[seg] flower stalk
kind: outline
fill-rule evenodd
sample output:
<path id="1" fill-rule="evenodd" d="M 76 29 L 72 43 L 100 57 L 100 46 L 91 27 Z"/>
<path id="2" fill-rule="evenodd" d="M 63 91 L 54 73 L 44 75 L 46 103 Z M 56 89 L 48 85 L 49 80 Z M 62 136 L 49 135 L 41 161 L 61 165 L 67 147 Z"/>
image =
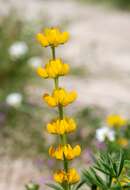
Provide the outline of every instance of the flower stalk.
<path id="1" fill-rule="evenodd" d="M 62 105 L 59 105 L 58 108 L 59 114 L 59 118 L 62 120 L 64 116 L 63 108 Z M 64 134 L 62 135 L 61 136 L 61 144 L 63 145 L 67 144 L 67 139 L 65 134 Z M 65 157 L 64 155 L 64 169 L 67 173 L 68 171 L 68 162 Z M 57 77 L 54 79 L 55 89 L 58 89 L 59 87 L 59 78 Z M 53 47 L 51 48 L 52 52 L 52 57 L 54 61 L 56 58 L 55 51 L 55 47 Z M 69 190 L 69 189 L 70 188 L 66 189 Z"/>
<path id="2" fill-rule="evenodd" d="M 58 110 L 58 120 L 57 118 L 52 120 L 47 126 L 47 131 L 51 134 L 59 135 L 60 139 L 60 143 L 57 148 L 56 148 L 52 146 L 49 148 L 49 154 L 50 156 L 59 160 L 63 161 L 63 169 L 59 170 L 54 173 L 54 180 L 61 185 L 64 190 L 71 190 L 71 185 L 72 185 L 76 184 L 79 180 L 79 176 L 77 172 L 74 168 L 69 168 L 69 161 L 73 160 L 76 157 L 80 155 L 81 149 L 79 145 L 74 146 L 73 148 L 69 143 L 68 145 L 67 135 L 75 130 L 77 126 L 74 120 L 74 119 L 64 115 L 64 108 L 73 102 L 74 102 L 77 96 L 76 92 L 74 91 L 69 92 L 63 88 L 60 87 L 59 82 L 59 77 L 61 77 L 67 75 L 69 71 L 69 65 L 63 62 L 61 58 L 57 58 L 56 55 L 56 47 L 63 44 L 67 42 L 69 38 L 69 36 L 68 32 L 62 32 L 57 28 L 47 28 L 49 29 L 45 29 L 43 33 L 41 33 L 37 34 L 37 39 L 43 47 L 48 47 L 48 45 L 51 49 L 51 57 L 52 57 L 47 64 L 43 67 L 38 68 L 37 72 L 41 77 L 45 79 L 49 79 L 50 78 L 54 80 L 54 89 L 51 95 L 47 94 L 43 94 L 43 99 L 50 107 L 55 108 L 55 106 Z"/>

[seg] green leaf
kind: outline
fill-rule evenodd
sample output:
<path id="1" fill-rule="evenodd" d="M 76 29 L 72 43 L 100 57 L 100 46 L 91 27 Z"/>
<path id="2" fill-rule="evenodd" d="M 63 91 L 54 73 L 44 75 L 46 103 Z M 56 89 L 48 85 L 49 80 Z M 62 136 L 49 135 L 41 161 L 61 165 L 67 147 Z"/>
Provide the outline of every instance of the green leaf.
<path id="1" fill-rule="evenodd" d="M 85 181 L 85 183 L 91 187 L 92 185 L 96 185 L 98 183 L 94 176 L 93 175 L 89 169 L 89 171 L 85 170 L 82 172 L 83 176 L 82 179 L 83 177 L 83 181 Z"/>
<path id="2" fill-rule="evenodd" d="M 81 187 L 85 184 L 85 180 L 83 180 L 78 184 L 77 183 L 76 187 L 74 187 L 74 190 L 77 190 L 81 188 L 79 187 Z"/>
<path id="3" fill-rule="evenodd" d="M 124 166 L 128 168 L 130 168 L 130 160 L 125 160 L 124 162 Z"/>
<path id="4" fill-rule="evenodd" d="M 94 166 L 94 168 L 103 173 L 107 175 L 110 175 L 110 173 L 106 171 L 105 170 L 105 169 L 100 168 L 96 166 Z"/>
<path id="5" fill-rule="evenodd" d="M 55 184 L 47 183 L 46 185 L 51 188 L 57 190 L 64 190 L 63 187 L 57 184 Z"/>
<path id="6" fill-rule="evenodd" d="M 92 170 L 97 180 L 100 185 L 100 187 L 104 188 L 102 189 L 107 189 L 107 185 L 105 181 L 98 175 L 96 173 L 92 167 L 91 171 Z"/>
<path id="7" fill-rule="evenodd" d="M 118 169 L 118 174 L 117 172 L 118 176 L 119 177 L 123 168 L 124 164 L 124 155 L 122 151 L 120 151 L 120 155 Z"/>
<path id="8" fill-rule="evenodd" d="M 107 188 L 107 184 L 96 172 L 93 168 L 90 168 L 89 171 L 85 170 L 83 172 L 83 178 L 84 176 L 83 180 L 86 181 L 84 182 L 90 186 L 90 187 L 95 186 L 102 188 L 104 190 L 108 189 Z"/>
<path id="9" fill-rule="evenodd" d="M 117 175 L 117 169 L 115 163 L 113 163 L 113 161 L 111 157 L 112 156 L 108 154 L 108 156 L 110 163 L 110 168 L 113 176 L 116 177 Z"/>

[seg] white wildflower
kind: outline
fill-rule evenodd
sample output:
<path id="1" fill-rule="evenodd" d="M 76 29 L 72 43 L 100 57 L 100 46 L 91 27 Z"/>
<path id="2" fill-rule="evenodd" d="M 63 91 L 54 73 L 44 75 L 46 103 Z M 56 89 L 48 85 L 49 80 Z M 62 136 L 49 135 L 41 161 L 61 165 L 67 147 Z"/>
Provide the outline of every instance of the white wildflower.
<path id="1" fill-rule="evenodd" d="M 9 55 L 10 55 L 12 59 L 16 59 L 20 58 L 25 55 L 28 51 L 28 47 L 26 43 L 22 41 L 18 41 L 14 43 L 10 46 L 9 51 Z"/>
<path id="2" fill-rule="evenodd" d="M 115 139 L 115 134 L 114 130 L 113 130 L 106 126 L 102 127 L 96 130 L 96 138 L 99 142 L 103 142 L 106 138 L 111 141 L 114 141 Z"/>
<path id="3" fill-rule="evenodd" d="M 28 65 L 34 69 L 36 69 L 42 65 L 43 61 L 40 57 L 36 56 L 37 57 L 33 57 L 28 60 Z"/>
<path id="4" fill-rule="evenodd" d="M 23 97 L 22 96 L 20 93 L 13 93 L 9 94 L 6 98 L 6 103 L 11 106 L 14 107 L 19 107 L 21 105 Z"/>

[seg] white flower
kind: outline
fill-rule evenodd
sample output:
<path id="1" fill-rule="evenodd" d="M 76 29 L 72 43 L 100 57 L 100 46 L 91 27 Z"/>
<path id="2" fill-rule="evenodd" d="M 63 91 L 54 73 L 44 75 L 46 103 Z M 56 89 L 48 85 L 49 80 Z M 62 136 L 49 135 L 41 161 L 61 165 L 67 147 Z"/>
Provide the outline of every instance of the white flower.
<path id="1" fill-rule="evenodd" d="M 31 67 L 35 69 L 41 66 L 43 62 L 43 61 L 40 57 L 36 56 L 37 57 L 33 57 L 28 60 L 28 65 Z"/>
<path id="2" fill-rule="evenodd" d="M 20 93 L 13 93 L 9 94 L 6 98 L 6 103 L 11 106 L 16 107 L 20 106 L 22 102 L 23 97 L 22 96 Z"/>
<path id="3" fill-rule="evenodd" d="M 110 141 L 114 141 L 115 139 L 115 134 L 114 130 L 113 130 L 106 126 L 102 127 L 96 130 L 96 137 L 99 142 L 103 142 L 107 137 Z"/>
<path id="4" fill-rule="evenodd" d="M 26 43 L 22 41 L 18 41 L 16 42 L 10 46 L 9 51 L 9 55 L 10 53 L 11 58 L 16 59 L 17 59 L 25 55 L 28 51 L 28 47 Z"/>

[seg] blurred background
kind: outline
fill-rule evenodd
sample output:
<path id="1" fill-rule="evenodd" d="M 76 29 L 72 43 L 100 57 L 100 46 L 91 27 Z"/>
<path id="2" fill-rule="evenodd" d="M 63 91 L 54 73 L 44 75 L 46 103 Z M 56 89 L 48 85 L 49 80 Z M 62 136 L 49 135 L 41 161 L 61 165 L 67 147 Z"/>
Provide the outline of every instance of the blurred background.
<path id="1" fill-rule="evenodd" d="M 130 113 L 130 0 L 48 0 L 0 0 L 0 172 L 0 190 L 23 190 L 26 183 L 33 181 L 41 184 L 41 189 L 45 189 L 44 184 L 51 179 L 52 172 L 57 166 L 58 163 L 48 157 L 48 147 L 55 142 L 56 139 L 46 133 L 45 127 L 47 122 L 54 117 L 56 111 L 48 108 L 42 101 L 42 94 L 51 90 L 52 86 L 51 80 L 43 80 L 36 75 L 36 71 L 37 67 L 46 63 L 49 57 L 49 50 L 41 48 L 35 38 L 36 33 L 42 30 L 42 28 L 53 26 L 59 26 L 61 30 L 65 30 L 69 32 L 71 37 L 69 43 L 62 46 L 57 49 L 57 55 L 65 60 L 71 67 L 71 71 L 69 76 L 61 80 L 61 84 L 69 89 L 74 89 L 78 91 L 78 100 L 73 105 L 66 109 L 66 112 L 76 118 L 78 125 L 78 131 L 70 137 L 74 144 L 79 143 L 82 145 L 82 154 L 80 160 L 76 160 L 73 164 L 81 168 L 90 165 L 92 160 L 92 152 L 95 152 L 97 148 L 104 148 L 104 144 L 97 143 L 95 136 L 96 129 L 104 125 L 107 114 L 120 114 L 129 119 Z"/>

